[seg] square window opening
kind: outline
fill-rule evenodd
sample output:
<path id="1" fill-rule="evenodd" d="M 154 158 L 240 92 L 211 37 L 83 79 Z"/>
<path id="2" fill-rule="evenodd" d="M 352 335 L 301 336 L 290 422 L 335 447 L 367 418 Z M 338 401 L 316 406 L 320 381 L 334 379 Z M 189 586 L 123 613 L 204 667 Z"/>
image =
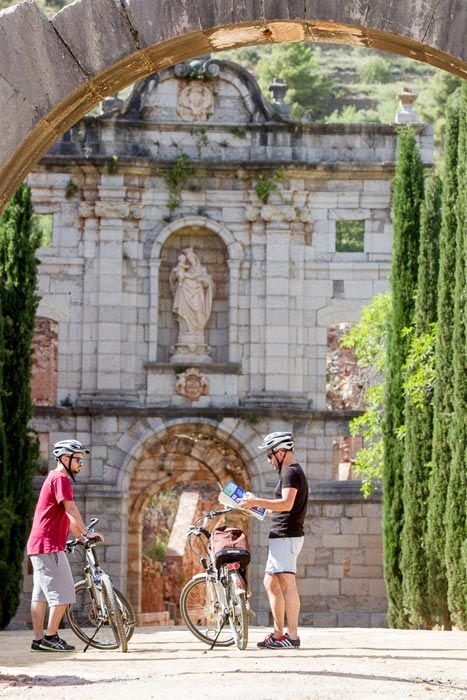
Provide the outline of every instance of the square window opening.
<path id="1" fill-rule="evenodd" d="M 53 214 L 34 214 L 34 222 L 40 234 L 40 247 L 45 247 L 51 245 L 53 240 Z"/>
<path id="2" fill-rule="evenodd" d="M 364 238 L 365 222 L 362 220 L 341 220 L 336 222 L 336 252 L 364 252 Z"/>

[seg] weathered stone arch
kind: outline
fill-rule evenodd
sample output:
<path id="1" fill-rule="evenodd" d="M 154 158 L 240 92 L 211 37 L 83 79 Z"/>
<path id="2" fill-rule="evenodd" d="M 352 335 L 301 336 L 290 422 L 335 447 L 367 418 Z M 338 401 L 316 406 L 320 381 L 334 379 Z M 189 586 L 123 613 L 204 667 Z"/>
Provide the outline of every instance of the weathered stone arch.
<path id="1" fill-rule="evenodd" d="M 157 235 L 152 248 L 150 258 L 155 260 L 160 258 L 160 253 L 161 249 L 170 236 L 175 232 L 183 228 L 192 226 L 204 228 L 217 234 L 224 243 L 228 251 L 229 259 L 238 264 L 243 257 L 242 247 L 225 225 L 207 217 L 201 216 L 184 216 L 176 219 L 163 228 Z"/>
<path id="2" fill-rule="evenodd" d="M 138 436 L 133 446 L 127 445 L 127 458 L 122 466 L 119 485 L 128 495 L 128 572 L 127 589 L 138 612 L 141 608 L 142 540 L 142 526 L 144 511 L 153 495 L 158 491 L 180 484 L 208 480 L 221 484 L 232 478 L 247 488 L 259 488 L 259 462 L 253 450 L 259 438 L 255 430 L 240 421 L 225 420 L 223 425 L 209 419 L 190 419 L 185 418 L 161 423 L 158 430 L 151 431 L 145 422 L 133 433 Z M 121 450 L 123 445 L 116 446 Z"/>
<path id="3" fill-rule="evenodd" d="M 334 0 L 227 0 L 220 3 L 216 0 L 115 0 L 77 0 L 49 21 L 32 2 L 23 2 L 0 13 L 0 104 L 2 140 L 0 147 L 0 203 L 2 207 L 31 168 L 59 137 L 99 101 L 138 79 L 184 60 L 235 46 L 302 40 L 351 43 L 394 52 L 421 60 L 463 77 L 467 77 L 467 46 L 466 42 L 467 6 L 458 0 L 400 0 L 396 3 L 385 0 L 353 0 L 345 3 Z"/>
<path id="4" fill-rule="evenodd" d="M 209 435 L 213 435 L 219 440 L 232 445 L 238 452 L 247 469 L 251 483 L 262 489 L 265 485 L 262 481 L 260 465 L 263 461 L 256 448 L 261 440 L 261 435 L 255 427 L 240 419 L 232 418 L 225 418 L 220 423 L 210 418 L 193 417 L 192 419 L 184 417 L 165 421 L 159 418 L 137 421 L 134 426 L 125 433 L 117 443 L 111 454 L 111 461 L 118 470 L 118 475 L 116 487 L 119 492 L 128 493 L 137 464 L 145 450 L 149 441 L 155 443 L 167 438 L 170 432 L 182 431 L 184 426 L 189 425 L 205 429 Z"/>

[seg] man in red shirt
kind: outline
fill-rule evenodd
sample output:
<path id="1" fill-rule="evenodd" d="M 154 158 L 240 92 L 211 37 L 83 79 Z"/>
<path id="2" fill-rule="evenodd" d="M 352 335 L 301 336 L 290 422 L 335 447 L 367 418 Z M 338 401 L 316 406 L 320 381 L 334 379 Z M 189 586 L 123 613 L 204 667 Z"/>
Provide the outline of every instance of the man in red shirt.
<path id="1" fill-rule="evenodd" d="M 75 648 L 59 637 L 58 628 L 68 605 L 75 602 L 74 584 L 70 565 L 65 553 L 67 539 L 70 531 L 84 541 L 92 536 L 102 537 L 96 533 L 89 535 L 86 531 L 86 526 L 74 501 L 71 480 L 75 481 L 75 475 L 81 471 L 84 455 L 90 451 L 78 440 L 69 439 L 55 443 L 53 453 L 58 465 L 49 473 L 42 487 L 37 503 L 27 549 L 34 571 L 34 583 L 31 606 L 31 612 L 34 634 L 31 650 L 40 651 L 70 651 Z M 47 604 L 49 608 L 48 625 L 44 636 L 44 627 Z"/>

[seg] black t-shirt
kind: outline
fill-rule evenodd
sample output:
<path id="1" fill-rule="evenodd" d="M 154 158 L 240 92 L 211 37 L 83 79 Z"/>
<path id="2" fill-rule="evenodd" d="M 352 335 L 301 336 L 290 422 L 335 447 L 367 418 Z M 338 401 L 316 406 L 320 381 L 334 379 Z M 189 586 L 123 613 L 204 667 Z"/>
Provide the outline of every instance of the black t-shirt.
<path id="1" fill-rule="evenodd" d="M 308 499 L 308 485 L 306 477 L 301 467 L 297 462 L 287 467 L 282 472 L 274 493 L 275 498 L 281 498 L 283 488 L 292 488 L 297 489 L 295 500 L 291 511 L 272 512 L 272 523 L 269 538 L 296 537 L 300 537 L 304 535 L 304 529 L 303 527 L 306 514 Z"/>

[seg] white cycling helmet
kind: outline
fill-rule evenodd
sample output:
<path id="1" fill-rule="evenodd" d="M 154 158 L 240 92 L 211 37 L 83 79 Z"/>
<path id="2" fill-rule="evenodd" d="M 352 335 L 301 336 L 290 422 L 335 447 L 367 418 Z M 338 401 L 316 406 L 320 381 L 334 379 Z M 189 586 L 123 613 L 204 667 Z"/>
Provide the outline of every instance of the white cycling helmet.
<path id="1" fill-rule="evenodd" d="M 292 432 L 278 431 L 269 434 L 264 437 L 262 443 L 258 447 L 259 450 L 271 450 L 275 451 L 277 449 L 290 450 L 294 450 L 294 440 Z"/>
<path id="2" fill-rule="evenodd" d="M 58 442 L 54 444 L 53 453 L 54 457 L 58 460 L 60 456 L 65 455 L 72 455 L 78 452 L 89 453 L 89 449 L 82 443 L 74 439 L 66 439 Z"/>

